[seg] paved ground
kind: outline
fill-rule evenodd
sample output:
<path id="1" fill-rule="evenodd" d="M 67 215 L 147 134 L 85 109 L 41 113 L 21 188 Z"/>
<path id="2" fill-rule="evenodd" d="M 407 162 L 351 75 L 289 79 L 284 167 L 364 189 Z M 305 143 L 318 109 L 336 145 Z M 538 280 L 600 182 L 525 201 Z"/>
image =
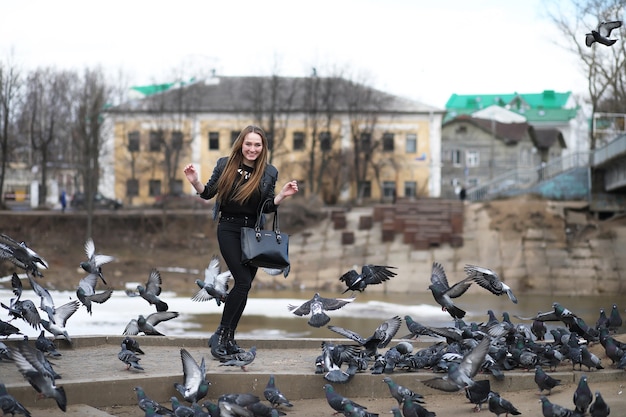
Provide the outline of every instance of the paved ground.
<path id="1" fill-rule="evenodd" d="M 137 407 L 133 386 L 142 386 L 149 396 L 168 406 L 170 397 L 176 394 L 172 383 L 183 381 L 180 348 L 185 348 L 199 361 L 203 356 L 207 361 L 208 379 L 212 383 L 207 400 L 215 401 L 219 395 L 229 392 L 250 392 L 261 396 L 270 374 L 275 374 L 277 385 L 294 404 L 293 408 L 283 410 L 289 415 L 299 417 L 332 415 L 333 410 L 328 406 L 323 394 L 324 376 L 314 374 L 314 360 L 321 352 L 321 339 L 255 340 L 259 354 L 246 373 L 237 367 L 223 367 L 211 358 L 205 340 L 163 337 L 137 337 L 145 352 L 140 363 L 146 369 L 142 372 L 127 371 L 124 364 L 117 359 L 121 337 L 85 337 L 76 339 L 72 349 L 61 347 L 62 357 L 54 361 L 56 370 L 63 376 L 57 383 L 66 390 L 69 405 L 67 414 L 62 413 L 51 399 L 35 400 L 36 393 L 24 380 L 13 364 L 7 361 L 0 361 L 0 377 L 12 394 L 27 406 L 34 416 L 144 416 L 143 412 Z M 606 369 L 592 372 L 571 371 L 570 365 L 562 365 L 553 375 L 563 380 L 563 385 L 554 390 L 549 400 L 568 407 L 572 407 L 572 396 L 581 374 L 588 375 L 591 389 L 600 391 L 614 411 L 612 415 L 620 415 L 620 410 L 626 410 L 626 398 L 622 393 L 626 380 L 626 373 L 614 369 L 606 362 Z M 442 416 L 473 414 L 472 406 L 462 393 L 445 393 L 428 388 L 419 381 L 435 375 L 421 370 L 417 372 L 394 371 L 390 376 L 398 383 L 423 394 L 426 399 L 426 408 Z M 368 407 L 369 411 L 386 415 L 394 405 L 382 375 L 373 375 L 367 371 L 357 374 L 347 385 L 334 385 L 338 392 Z M 525 415 L 541 415 L 538 392 L 533 380 L 533 372 L 509 371 L 503 381 L 492 381 L 492 388 L 514 404 Z M 433 342 L 414 342 L 417 349 Z M 241 340 L 242 346 L 249 348 L 253 341 Z M 593 346 L 595 353 L 602 346 Z"/>

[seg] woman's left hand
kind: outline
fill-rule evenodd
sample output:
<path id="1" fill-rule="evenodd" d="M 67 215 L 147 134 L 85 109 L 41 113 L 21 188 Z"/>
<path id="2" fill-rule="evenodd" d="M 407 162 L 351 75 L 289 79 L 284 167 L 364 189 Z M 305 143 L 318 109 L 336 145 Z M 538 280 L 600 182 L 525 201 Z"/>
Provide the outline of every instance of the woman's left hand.
<path id="1" fill-rule="evenodd" d="M 286 183 L 282 188 L 279 194 L 276 195 L 274 199 L 274 203 L 277 205 L 281 203 L 284 198 L 291 196 L 298 192 L 298 187 L 296 179 L 291 181 Z"/>

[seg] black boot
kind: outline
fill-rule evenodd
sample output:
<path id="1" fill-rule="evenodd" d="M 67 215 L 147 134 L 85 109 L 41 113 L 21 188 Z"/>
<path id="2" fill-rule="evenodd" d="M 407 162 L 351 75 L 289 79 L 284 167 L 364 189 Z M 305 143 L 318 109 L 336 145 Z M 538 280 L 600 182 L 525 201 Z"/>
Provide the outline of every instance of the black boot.
<path id="1" fill-rule="evenodd" d="M 231 329 L 228 329 L 226 335 L 226 350 L 228 355 L 245 352 L 245 350 L 239 347 L 234 339 L 234 335 L 235 331 Z"/>
<path id="2" fill-rule="evenodd" d="M 212 355 L 217 359 L 221 359 L 228 356 L 227 348 L 226 343 L 227 339 L 228 329 L 221 326 L 219 326 L 215 333 L 211 337 L 208 343 L 211 350 Z"/>

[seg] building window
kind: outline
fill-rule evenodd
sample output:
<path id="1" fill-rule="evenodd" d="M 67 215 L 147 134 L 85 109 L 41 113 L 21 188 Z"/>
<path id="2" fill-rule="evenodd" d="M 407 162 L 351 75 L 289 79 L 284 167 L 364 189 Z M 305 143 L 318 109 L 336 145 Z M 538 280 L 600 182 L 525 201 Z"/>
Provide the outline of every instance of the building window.
<path id="1" fill-rule="evenodd" d="M 394 151 L 394 134 L 392 133 L 384 133 L 382 138 L 383 146 L 383 151 L 392 152 Z"/>
<path id="2" fill-rule="evenodd" d="M 157 152 L 161 151 L 162 140 L 163 136 L 163 132 L 161 131 L 150 131 L 149 140 L 149 151 L 152 152 Z"/>
<path id="3" fill-rule="evenodd" d="M 480 165 L 479 152 L 477 151 L 472 150 L 468 150 L 467 152 L 466 150 L 466 166 L 469 167 L 477 167 Z"/>
<path id="4" fill-rule="evenodd" d="M 462 155 L 462 151 L 457 149 L 455 150 L 451 150 L 450 153 L 450 162 L 455 166 L 461 166 L 462 164 L 462 158 L 461 160 Z"/>
<path id="5" fill-rule="evenodd" d="M 331 149 L 331 136 L 330 132 L 326 131 L 322 132 L 320 132 L 319 137 L 320 145 L 320 149 L 323 151 L 330 151 Z"/>
<path id="6" fill-rule="evenodd" d="M 136 179 L 128 179 L 126 182 L 126 196 L 131 197 L 140 195 L 139 194 L 139 181 Z"/>
<path id="7" fill-rule="evenodd" d="M 209 150 L 219 150 L 219 132 L 209 132 L 208 145 Z"/>
<path id="8" fill-rule="evenodd" d="M 133 132 L 129 132 L 127 136 L 128 140 L 128 151 L 131 152 L 138 152 L 140 148 L 140 132 L 138 131 L 131 131 Z"/>
<path id="9" fill-rule="evenodd" d="M 371 152 L 371 133 L 367 132 L 362 132 L 360 135 L 360 146 L 361 152 Z"/>
<path id="10" fill-rule="evenodd" d="M 404 186 L 404 196 L 410 198 L 418 197 L 417 196 L 417 182 L 415 181 L 405 181 Z"/>
<path id="11" fill-rule="evenodd" d="M 178 179 L 174 179 L 170 181 L 170 188 L 171 186 L 170 192 L 174 195 L 179 195 L 183 194 L 183 184 L 182 180 Z"/>
<path id="12" fill-rule="evenodd" d="M 417 135 L 415 134 L 407 134 L 406 138 L 405 153 L 416 153 L 417 151 Z"/>
<path id="13" fill-rule="evenodd" d="M 301 151 L 305 149 L 305 136 L 304 132 L 298 131 L 293 133 L 293 150 L 296 151 Z"/>
<path id="14" fill-rule="evenodd" d="M 361 181 L 359 184 L 359 194 L 361 198 L 371 198 L 371 182 L 369 181 Z"/>
<path id="15" fill-rule="evenodd" d="M 149 196 L 158 196 L 162 194 L 161 187 L 161 180 L 156 180 L 153 179 L 149 180 Z"/>
<path id="16" fill-rule="evenodd" d="M 239 135 L 240 131 L 231 131 L 231 147 L 234 144 L 237 139 Z"/>
<path id="17" fill-rule="evenodd" d="M 383 198 L 391 200 L 395 199 L 396 189 L 396 185 L 395 181 L 383 181 L 382 188 Z"/>
<path id="18" fill-rule="evenodd" d="M 467 132 L 467 126 L 463 125 L 461 125 L 456 128 L 456 132 L 454 133 L 461 134 L 466 134 Z"/>
<path id="19" fill-rule="evenodd" d="M 183 141 L 183 133 L 180 131 L 173 131 L 171 135 L 171 143 L 172 149 L 177 150 L 178 150 L 182 149 Z"/>

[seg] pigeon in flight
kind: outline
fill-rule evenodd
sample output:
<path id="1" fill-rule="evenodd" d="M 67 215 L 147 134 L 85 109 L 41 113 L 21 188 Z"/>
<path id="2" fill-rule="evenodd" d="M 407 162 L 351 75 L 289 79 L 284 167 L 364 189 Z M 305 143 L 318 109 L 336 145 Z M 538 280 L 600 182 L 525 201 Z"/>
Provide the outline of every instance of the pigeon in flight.
<path id="1" fill-rule="evenodd" d="M 114 261 L 115 259 L 113 256 L 96 253 L 95 248 L 94 242 L 92 238 L 88 238 L 86 242 L 84 247 L 87 258 L 87 260 L 80 263 L 80 267 L 88 273 L 91 274 L 97 274 L 105 285 L 108 285 L 103 276 L 101 265 Z"/>
<path id="2" fill-rule="evenodd" d="M 7 259 L 15 265 L 29 272 L 34 276 L 43 277 L 43 275 L 39 269 L 47 269 L 48 265 L 47 262 L 24 242 L 17 242 L 12 238 L 5 234 L 0 234 L 0 259 Z"/>
<path id="3" fill-rule="evenodd" d="M 163 301 L 158 297 L 161 293 L 162 279 L 159 271 L 153 268 L 150 272 L 148 279 L 145 285 L 137 285 L 137 292 L 134 292 L 127 289 L 126 294 L 132 297 L 139 296 L 146 300 L 150 305 L 155 305 L 157 312 L 164 312 L 168 310 L 168 304 Z"/>
<path id="4" fill-rule="evenodd" d="M 252 346 L 249 351 L 237 353 L 224 358 L 222 363 L 218 366 L 238 366 L 245 372 L 247 372 L 246 366 L 253 362 L 256 356 L 256 346 Z"/>
<path id="5" fill-rule="evenodd" d="M 613 45 L 618 39 L 610 39 L 611 32 L 616 29 L 620 28 L 622 25 L 622 21 L 609 21 L 607 22 L 602 22 L 597 26 L 596 30 L 592 30 L 591 33 L 587 33 L 585 38 L 585 42 L 588 47 L 590 47 L 596 42 L 600 43 L 604 45 L 609 46 Z"/>
<path id="6" fill-rule="evenodd" d="M 123 332 L 123 335 L 136 335 L 142 332 L 146 335 L 164 336 L 162 333 L 155 329 L 155 326 L 162 322 L 178 317 L 180 313 L 171 311 L 164 311 L 162 312 L 156 312 L 151 314 L 146 317 L 139 315 L 137 319 L 132 319 L 127 325 Z"/>
<path id="7" fill-rule="evenodd" d="M 191 299 L 200 302 L 209 301 L 214 298 L 218 307 L 225 301 L 228 294 L 228 284 L 232 276 L 230 271 L 221 272 L 218 258 L 214 255 L 205 270 L 204 277 L 204 281 L 196 278 L 195 282 L 200 289 Z"/>
<path id="8" fill-rule="evenodd" d="M 399 316 L 395 316 L 387 320 L 386 320 L 379 325 L 371 336 L 364 338 L 356 332 L 336 326 L 328 326 L 329 329 L 354 341 L 365 348 L 365 354 L 372 357 L 376 354 L 378 348 L 382 348 L 386 347 L 401 327 L 402 321 Z"/>
<path id="9" fill-rule="evenodd" d="M 330 320 L 330 317 L 323 311 L 337 310 L 354 301 L 355 297 L 347 298 L 349 299 L 329 298 L 325 298 L 316 293 L 313 298 L 298 306 L 294 305 L 288 305 L 288 309 L 296 315 L 303 316 L 311 314 L 308 324 L 313 327 L 319 328 L 327 324 Z"/>
<path id="10" fill-rule="evenodd" d="M 395 269 L 395 267 L 390 266 L 386 266 L 367 264 L 362 267 L 360 275 L 355 269 L 353 269 L 347 272 L 340 277 L 339 280 L 347 285 L 347 289 L 343 293 L 350 291 L 356 291 L 363 292 L 368 285 L 379 284 L 397 275 L 397 274 L 389 269 Z"/>
<path id="11" fill-rule="evenodd" d="M 99 276 L 95 273 L 91 273 L 80 280 L 76 293 L 78 298 L 82 304 L 86 306 L 87 310 L 90 315 L 92 314 L 92 302 L 101 304 L 110 299 L 112 292 L 111 288 L 97 294 L 95 289 L 97 282 Z"/>
<path id="12" fill-rule="evenodd" d="M 178 382 L 174 383 L 174 387 L 183 397 L 187 401 L 191 403 L 195 403 L 207 395 L 210 383 L 206 378 L 206 366 L 204 357 L 203 356 L 199 365 L 189 352 L 185 348 L 181 348 L 180 353 L 183 369 L 184 382 L 182 384 Z"/>
<path id="13" fill-rule="evenodd" d="M 499 296 L 499 295 L 506 294 L 513 303 L 517 303 L 518 301 L 509 286 L 502 282 L 496 273 L 490 269 L 472 265 L 466 265 L 464 268 L 468 278 L 472 280 L 480 286 L 486 289 L 492 293 Z"/>
<path id="14" fill-rule="evenodd" d="M 54 336 L 54 339 L 61 337 L 65 338 L 69 343 L 72 343 L 71 339 L 65 327 L 67 321 L 79 308 L 81 303 L 77 300 L 72 300 L 67 303 L 55 309 L 53 320 L 41 320 L 41 323 L 44 328 Z"/>
<path id="15" fill-rule="evenodd" d="M 442 311 L 447 311 L 454 319 L 460 319 L 464 317 L 466 312 L 453 304 L 452 298 L 456 298 L 464 294 L 471 285 L 472 281 L 467 278 L 457 283 L 450 287 L 443 267 L 440 263 L 434 262 L 432 267 L 431 278 L 431 284 L 429 287 L 436 302 L 442 306 Z"/>

